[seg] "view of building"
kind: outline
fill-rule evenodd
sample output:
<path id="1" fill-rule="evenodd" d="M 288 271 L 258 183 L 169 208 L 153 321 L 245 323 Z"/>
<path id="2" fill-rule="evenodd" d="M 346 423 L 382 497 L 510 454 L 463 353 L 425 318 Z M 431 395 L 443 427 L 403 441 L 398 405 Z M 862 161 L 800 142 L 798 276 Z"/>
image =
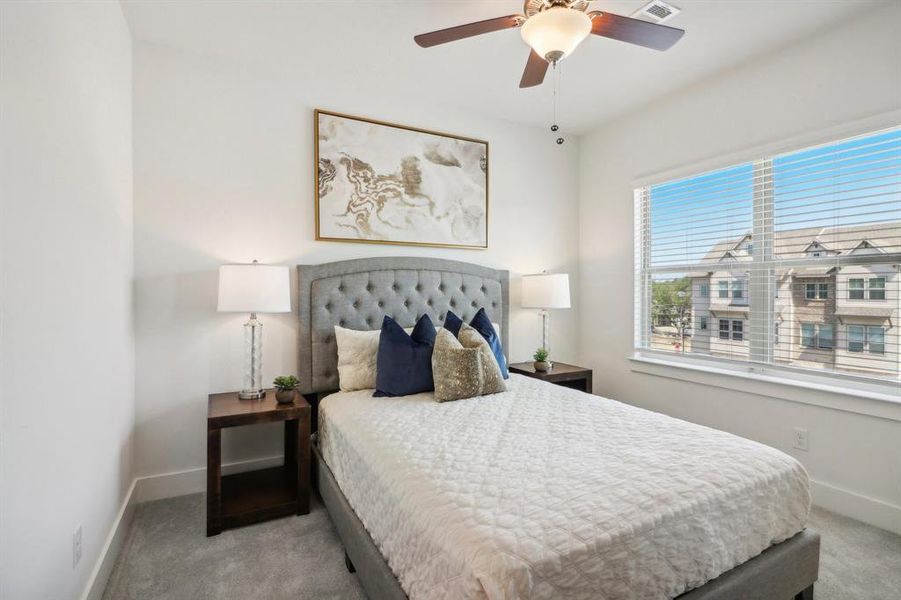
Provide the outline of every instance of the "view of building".
<path id="1" fill-rule="evenodd" d="M 766 293 L 773 293 L 773 362 L 799 367 L 834 370 L 869 375 L 897 377 L 901 370 L 899 346 L 899 298 L 901 294 L 901 279 L 897 254 L 901 247 L 901 223 L 785 230 L 775 232 L 773 255 L 781 260 L 822 259 L 822 266 L 801 266 L 779 269 L 766 284 Z M 752 235 L 718 243 L 708 251 L 702 262 L 711 265 L 710 271 L 689 272 L 691 311 L 691 352 L 729 358 L 747 358 L 750 352 L 749 277 L 753 248 Z M 853 255 L 889 255 L 885 263 L 875 262 L 856 265 L 843 265 L 829 258 Z"/>

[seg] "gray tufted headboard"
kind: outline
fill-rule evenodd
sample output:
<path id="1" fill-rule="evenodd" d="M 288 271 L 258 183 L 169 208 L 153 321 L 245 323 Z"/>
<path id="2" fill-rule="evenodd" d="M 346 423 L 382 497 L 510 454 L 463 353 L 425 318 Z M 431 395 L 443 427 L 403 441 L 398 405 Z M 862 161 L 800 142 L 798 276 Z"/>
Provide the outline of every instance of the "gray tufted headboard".
<path id="1" fill-rule="evenodd" d="M 330 392 L 338 389 L 337 348 L 334 333 L 334 325 L 360 330 L 380 329 L 384 315 L 392 316 L 402 327 L 411 327 L 421 315 L 428 314 L 437 328 L 449 309 L 468 322 L 480 307 L 484 307 L 492 321 L 499 324 L 503 348 L 508 349 L 509 315 L 509 272 L 452 260 L 409 257 L 381 257 L 351 260 L 315 265 L 298 265 L 300 338 L 299 343 L 299 373 L 301 393 Z"/>

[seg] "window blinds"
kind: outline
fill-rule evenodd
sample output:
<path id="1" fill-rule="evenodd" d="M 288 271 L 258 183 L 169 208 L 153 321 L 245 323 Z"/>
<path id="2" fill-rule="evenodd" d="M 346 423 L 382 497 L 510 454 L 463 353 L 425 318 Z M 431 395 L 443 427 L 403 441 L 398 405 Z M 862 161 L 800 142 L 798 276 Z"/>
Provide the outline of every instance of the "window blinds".
<path id="1" fill-rule="evenodd" d="M 792 369 L 802 369 L 844 376 L 899 380 L 901 353 L 899 346 L 901 238 L 901 130 L 897 128 L 742 164 L 692 177 L 635 190 L 636 347 L 641 351 L 661 352 Z"/>

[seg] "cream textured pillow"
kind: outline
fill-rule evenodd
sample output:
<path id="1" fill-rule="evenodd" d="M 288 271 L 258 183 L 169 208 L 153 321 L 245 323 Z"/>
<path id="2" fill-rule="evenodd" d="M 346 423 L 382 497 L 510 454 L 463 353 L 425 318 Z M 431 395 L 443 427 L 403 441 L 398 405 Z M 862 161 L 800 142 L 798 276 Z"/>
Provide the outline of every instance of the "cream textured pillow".
<path id="1" fill-rule="evenodd" d="M 432 365 L 435 390 L 434 395 L 436 400 L 440 402 L 467 398 L 506 391 L 505 383 L 496 360 L 487 342 L 475 329 L 464 323 L 459 332 L 459 339 L 455 338 L 451 332 L 443 328 L 438 331 L 432 356 Z"/>
<path id="2" fill-rule="evenodd" d="M 380 330 L 360 331 L 334 326 L 338 356 L 339 391 L 352 391 L 364 389 L 374 389 L 376 385 L 376 363 L 380 334 Z"/>

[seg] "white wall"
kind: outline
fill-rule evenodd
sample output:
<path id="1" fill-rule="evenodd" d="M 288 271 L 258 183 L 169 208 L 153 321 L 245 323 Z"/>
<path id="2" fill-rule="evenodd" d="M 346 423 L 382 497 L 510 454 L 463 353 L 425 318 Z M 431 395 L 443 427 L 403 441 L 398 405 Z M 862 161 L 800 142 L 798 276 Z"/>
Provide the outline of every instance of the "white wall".
<path id="1" fill-rule="evenodd" d="M 647 106 L 625 118 L 603 125 L 581 139 L 580 255 L 584 326 L 581 357 L 596 370 L 595 393 L 725 430 L 780 448 L 802 460 L 815 482 L 814 501 L 901 532 L 901 422 L 803 404 L 796 401 L 851 403 L 855 400 L 780 386 L 772 395 L 791 397 L 791 401 L 634 372 L 628 358 L 633 348 L 633 187 L 654 174 L 690 173 L 755 157 L 757 149 L 804 139 L 813 144 L 817 132 L 901 108 L 901 36 L 897 35 L 901 6 L 897 3 L 810 39 Z M 810 430 L 809 452 L 792 450 L 792 427 L 796 425 Z M 871 119 L 863 128 L 898 124 L 897 113 Z M 736 385 L 724 377 L 707 379 L 717 385 Z M 673 369 L 657 369 L 655 373 L 676 374 Z M 891 413 L 876 406 L 873 412 Z"/>
<path id="2" fill-rule="evenodd" d="M 205 466 L 205 424 L 207 393 L 240 388 L 245 316 L 216 313 L 217 266 L 223 262 L 314 263 L 378 255 L 443 257 L 509 269 L 513 273 L 510 352 L 514 361 L 526 359 L 540 343 L 540 320 L 535 311 L 518 310 L 519 274 L 543 270 L 570 272 L 577 293 L 577 225 L 578 139 L 557 147 L 550 132 L 473 116 L 469 113 L 405 98 L 402 89 L 355 89 L 347 73 L 330 71 L 325 64 L 312 78 L 275 65 L 246 66 L 137 41 L 135 48 L 135 236 L 137 365 L 136 388 L 136 449 L 139 476 L 194 470 L 188 490 L 202 484 L 197 470 Z M 490 141 L 490 225 L 488 250 L 454 250 L 314 241 L 313 172 L 313 109 L 317 107 L 481 138 Z M 296 371 L 297 316 L 264 314 L 264 380 Z M 280 427 L 226 431 L 223 453 L 226 462 L 280 454 Z M 578 307 L 553 314 L 553 347 L 559 360 L 578 360 Z"/>
<path id="3" fill-rule="evenodd" d="M 0 489 L 3 495 L 0 510 L 0 597 L 11 600 L 76 598 L 83 590 L 132 481 L 133 377 L 132 280 L 132 97 L 130 36 L 118 2 L 65 3 L 5 2 L 0 3 L 0 170 L 0 392 Z M 72 535 L 80 524 L 83 528 L 83 557 L 73 568 Z"/>

